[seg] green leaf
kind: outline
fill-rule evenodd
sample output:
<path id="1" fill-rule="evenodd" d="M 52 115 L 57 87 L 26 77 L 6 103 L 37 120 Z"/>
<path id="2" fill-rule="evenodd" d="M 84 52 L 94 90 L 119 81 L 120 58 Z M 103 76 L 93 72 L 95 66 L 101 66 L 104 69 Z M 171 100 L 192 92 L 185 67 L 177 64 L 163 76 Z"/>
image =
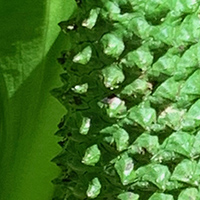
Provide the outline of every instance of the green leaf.
<path id="1" fill-rule="evenodd" d="M 148 164 L 148 165 L 141 167 L 136 170 L 136 174 L 142 182 L 145 181 L 151 182 L 152 183 L 158 187 L 160 189 L 165 190 L 167 186 L 169 178 L 170 178 L 171 174 L 167 166 L 159 164 Z"/>
<path id="2" fill-rule="evenodd" d="M 135 181 L 136 175 L 134 170 L 134 166 L 133 159 L 130 157 L 126 154 L 126 153 L 120 156 L 119 157 L 117 161 L 116 161 L 114 166 L 118 174 L 123 185 L 126 185 L 131 183 Z"/>
<path id="3" fill-rule="evenodd" d="M 180 91 L 180 95 L 178 97 L 177 102 L 178 100 L 177 104 L 181 106 L 190 104 L 190 102 L 198 98 L 200 94 L 200 88 L 199 84 L 200 78 L 200 70 L 198 69 L 187 79 Z"/>
<path id="4" fill-rule="evenodd" d="M 195 44 L 197 45 L 193 45 L 188 49 L 187 49 L 179 60 L 180 61 L 176 62 L 176 66 L 177 70 L 175 71 L 174 72 L 174 76 L 176 80 L 186 79 L 189 75 L 195 71 L 196 68 L 197 70 L 198 64 L 198 54 L 199 44 Z"/>
<path id="5" fill-rule="evenodd" d="M 141 2 L 142 4 L 142 9 L 144 9 L 145 13 L 146 16 L 151 19 L 155 19 L 155 20 L 160 17 L 163 13 L 167 12 L 171 4 L 170 5 L 169 1 L 158 0 L 154 1 L 156 0 L 148 0 L 150 1 Z"/>
<path id="6" fill-rule="evenodd" d="M 111 144 L 113 140 L 115 141 L 116 145 L 118 151 L 122 151 L 126 149 L 127 149 L 129 141 L 129 135 L 125 130 L 121 128 L 116 124 L 112 125 L 114 126 L 107 127 L 101 130 L 100 133 L 108 134 L 112 136 L 111 141 L 110 140 Z"/>
<path id="7" fill-rule="evenodd" d="M 175 101 L 180 90 L 182 83 L 183 82 L 179 82 L 175 81 L 174 77 L 171 77 L 169 78 L 160 85 L 153 94 L 153 96 L 152 100 L 154 103 L 158 103 L 160 104 L 165 100 Z"/>
<path id="8" fill-rule="evenodd" d="M 107 115 L 108 113 L 109 117 L 114 118 L 123 118 L 126 114 L 127 110 L 125 104 L 125 102 L 120 99 L 121 98 L 115 97 L 111 99 L 110 99 L 108 103 L 107 110 L 106 108 L 107 112 Z"/>
<path id="9" fill-rule="evenodd" d="M 132 17 L 127 26 L 128 26 L 128 30 L 132 32 L 134 32 L 134 34 L 135 34 L 139 37 L 143 39 L 148 38 L 151 30 L 151 27 L 146 20 L 142 13 L 142 12 L 138 11 L 140 12 L 134 12 L 132 15 Z"/>
<path id="10" fill-rule="evenodd" d="M 173 172 L 172 177 L 171 175 L 171 180 L 175 180 L 183 182 L 196 186 L 198 186 L 200 181 L 199 172 L 200 174 L 200 166 L 198 162 L 198 165 L 196 161 L 192 161 L 187 159 L 185 159 L 180 163 L 178 164 Z"/>
<path id="11" fill-rule="evenodd" d="M 186 116 L 187 118 L 191 118 L 197 121 L 197 123 L 200 119 L 200 115 L 199 111 L 200 107 L 200 100 L 197 100 L 190 108 L 187 113 Z"/>
<path id="12" fill-rule="evenodd" d="M 79 85 L 77 85 L 73 88 L 72 89 L 75 93 L 82 94 L 87 92 L 88 88 L 88 84 L 86 82 L 85 84 Z"/>
<path id="13" fill-rule="evenodd" d="M 182 0 L 178 0 L 176 1 L 173 0 L 169 1 L 169 4 L 171 4 L 171 6 L 177 13 L 178 14 L 186 13 L 190 13 L 194 12 L 197 8 L 198 7 L 198 3 L 197 2 L 193 2 L 189 0 L 184 1 Z"/>
<path id="14" fill-rule="evenodd" d="M 98 178 L 97 177 L 93 179 L 90 183 L 88 187 L 87 192 L 86 192 L 88 197 L 92 199 L 96 198 L 100 193 L 101 188 L 101 184 Z"/>
<path id="15" fill-rule="evenodd" d="M 195 12 L 190 15 L 187 15 L 181 24 L 177 19 L 175 22 L 174 18 L 183 15 L 182 11 L 179 10 L 181 6 L 184 10 L 187 6 L 186 7 L 185 3 L 179 1 L 179 3 L 175 5 L 170 14 L 168 14 L 164 21 L 161 25 L 155 26 L 151 29 L 150 35 L 154 37 L 156 40 L 160 40 L 168 45 L 176 46 L 187 45 L 191 44 L 192 43 L 196 43 L 198 40 L 199 34 L 200 34 L 198 30 L 200 26 L 200 23 L 198 19 L 198 11 L 197 6 L 198 8 L 198 3 L 193 4 L 192 8 Z"/>
<path id="16" fill-rule="evenodd" d="M 110 33 L 108 33 L 104 35 L 101 40 L 103 46 L 104 52 L 107 55 L 112 57 L 117 58 L 121 55 L 124 50 L 125 46 L 121 38 L 120 39 L 117 35 Z"/>
<path id="17" fill-rule="evenodd" d="M 116 3 L 111 1 L 103 0 L 102 0 L 104 7 L 103 11 L 102 9 L 102 14 L 104 18 L 108 17 L 109 18 L 112 20 L 113 20 L 119 15 L 120 11 L 119 5 Z"/>
<path id="18" fill-rule="evenodd" d="M 85 154 L 82 160 L 82 163 L 86 164 L 84 165 L 89 165 L 93 166 L 99 161 L 101 153 L 97 145 L 96 144 L 92 145 L 93 146 L 87 148 L 85 152 Z"/>
<path id="19" fill-rule="evenodd" d="M 200 106 L 200 100 L 197 100 L 190 108 L 183 118 L 182 121 L 182 125 L 183 129 L 188 130 L 193 130 L 200 125 L 200 112 L 199 114 Z"/>
<path id="20" fill-rule="evenodd" d="M 90 127 L 90 120 L 91 122 L 90 118 L 88 118 L 84 117 L 82 121 L 82 123 L 80 129 L 80 133 L 83 135 L 87 135 L 88 132 Z"/>
<path id="21" fill-rule="evenodd" d="M 186 81 L 182 89 L 181 88 L 181 93 L 184 94 L 188 94 L 199 95 L 200 93 L 200 87 L 199 83 L 200 79 L 200 70 L 196 70 Z"/>
<path id="22" fill-rule="evenodd" d="M 153 57 L 150 52 L 148 48 L 144 46 L 143 46 L 134 51 L 129 52 L 121 61 L 121 63 L 123 63 L 127 65 L 125 66 L 132 67 L 135 65 L 139 68 L 145 71 L 149 68 L 153 61 Z"/>
<path id="23" fill-rule="evenodd" d="M 173 52 L 169 51 L 164 55 L 162 56 L 151 66 L 153 67 L 149 70 L 149 74 L 153 75 L 151 76 L 155 76 L 157 77 L 162 73 L 163 73 L 170 76 L 174 74 L 176 71 L 177 73 L 176 66 L 179 61 L 180 57 L 178 55 L 174 55 Z M 182 68 L 181 71 L 182 73 Z"/>
<path id="24" fill-rule="evenodd" d="M 102 74 L 104 79 L 104 84 L 106 87 L 111 89 L 112 90 L 118 88 L 120 83 L 122 83 L 124 81 L 125 77 L 122 70 L 117 64 L 113 64 L 113 65 L 108 66 L 102 70 Z"/>
<path id="25" fill-rule="evenodd" d="M 171 151 L 169 150 L 161 149 L 150 159 L 153 161 L 159 162 L 160 163 L 164 161 L 170 161 L 175 159 L 176 157 L 176 156 L 175 152 L 171 150 Z"/>
<path id="26" fill-rule="evenodd" d="M 191 151 L 192 158 L 193 157 L 200 156 L 200 147 L 199 149 L 200 141 L 200 131 L 198 131 L 195 137 L 194 142 L 192 146 L 193 147 Z"/>
<path id="27" fill-rule="evenodd" d="M 85 65 L 86 64 L 89 62 L 92 55 L 92 48 L 89 46 L 86 47 L 80 52 L 76 55 L 74 56 L 73 61 L 73 62 Z"/>
<path id="28" fill-rule="evenodd" d="M 195 188 L 188 188 L 182 191 L 181 192 L 178 197 L 178 200 L 189 200 L 187 199 L 194 200 L 198 200 L 199 198 L 199 193 L 197 189 Z"/>
<path id="29" fill-rule="evenodd" d="M 165 126 L 162 128 L 165 128 L 167 126 L 177 131 L 181 129 L 183 124 L 183 118 L 185 117 L 186 109 L 178 109 L 176 105 L 172 104 L 172 105 L 165 108 L 160 114 L 157 121 L 159 124 Z"/>
<path id="30" fill-rule="evenodd" d="M 154 193 L 149 199 L 150 200 L 174 200 L 173 196 L 169 194 L 158 193 Z"/>
<path id="31" fill-rule="evenodd" d="M 150 87 L 152 87 L 150 83 L 149 83 L 145 80 L 139 78 L 133 81 L 133 82 L 129 84 L 124 88 L 123 89 L 121 92 L 121 94 L 130 96 L 134 94 L 143 94 L 147 93 L 148 90 L 152 88 Z"/>
<path id="32" fill-rule="evenodd" d="M 198 42 L 198 39 L 196 39 L 200 37 L 200 35 L 199 31 L 200 25 L 198 13 L 198 8 L 197 11 L 194 13 L 190 15 L 187 15 L 179 27 L 177 27 L 176 32 L 177 38 L 176 36 L 176 41 L 177 45 L 181 45 L 185 43 L 191 44 L 189 43 L 194 43 Z M 196 2 L 195 7 L 193 3 L 193 9 L 196 9 L 198 5 Z"/>
<path id="33" fill-rule="evenodd" d="M 52 198 L 54 187 L 51 181 L 61 171 L 50 161 L 58 152 L 60 148 L 56 144 L 58 140 L 53 135 L 56 130 L 56 126 L 60 117 L 66 112 L 50 94 L 49 91 L 57 85 L 60 85 L 59 75 L 61 71 L 56 59 L 62 49 L 70 45 L 62 34 L 60 36 L 60 29 L 56 24 L 61 20 L 67 19 L 73 10 L 74 6 L 73 1 L 42 1 L 26 1 L 22 0 L 18 1 L 8 1 L 2 0 L 0 11 L 1 15 L 0 20 L 2 28 L 0 35 L 0 41 L 1 45 L 0 50 L 0 77 L 1 81 L 0 85 L 0 97 L 3 97 L 2 102 L 4 102 L 1 108 L 0 131 L 0 199 L 13 200 L 13 199 L 28 200 L 48 200 Z"/>
<path id="34" fill-rule="evenodd" d="M 127 192 L 123 193 L 119 195 L 118 194 L 118 199 L 123 200 L 138 200 L 139 199 L 139 195 L 131 192 Z"/>
<path id="35" fill-rule="evenodd" d="M 161 146 L 161 148 L 167 151 L 169 151 L 177 153 L 183 155 L 187 157 L 191 157 L 191 153 L 192 147 L 194 143 L 194 139 L 195 139 L 193 135 L 191 135 L 188 133 L 180 131 L 172 133 L 166 140 L 165 140 Z"/>
<path id="36" fill-rule="evenodd" d="M 128 109 L 128 115 L 127 117 L 132 120 L 139 124 L 145 129 L 149 130 L 151 127 L 152 123 L 156 121 L 156 111 L 152 108 L 150 107 L 149 102 L 143 102 L 137 106 L 132 107 L 129 111 Z"/>
<path id="37" fill-rule="evenodd" d="M 174 46 L 175 41 L 174 40 L 174 39 L 176 35 L 176 27 L 175 27 L 170 24 L 169 25 L 166 18 L 165 20 L 161 25 L 155 26 L 152 27 L 150 33 L 150 35 L 154 37 L 157 40 L 159 40 L 168 45 L 170 45 Z M 172 65 L 169 67 L 172 68 Z M 163 72 L 165 73 L 164 69 Z"/>
<path id="38" fill-rule="evenodd" d="M 82 26 L 89 28 L 87 29 L 92 29 L 95 25 L 99 14 L 100 12 L 100 8 L 95 8 L 97 9 L 91 9 L 90 12 L 89 17 L 82 22 Z"/>
<path id="39" fill-rule="evenodd" d="M 158 137 L 157 136 L 153 136 L 147 133 L 144 133 L 142 134 L 135 140 L 133 144 L 129 146 L 129 152 L 135 154 L 137 153 L 142 154 L 144 153 L 144 148 L 150 153 L 153 155 L 158 151 L 159 147 Z"/>

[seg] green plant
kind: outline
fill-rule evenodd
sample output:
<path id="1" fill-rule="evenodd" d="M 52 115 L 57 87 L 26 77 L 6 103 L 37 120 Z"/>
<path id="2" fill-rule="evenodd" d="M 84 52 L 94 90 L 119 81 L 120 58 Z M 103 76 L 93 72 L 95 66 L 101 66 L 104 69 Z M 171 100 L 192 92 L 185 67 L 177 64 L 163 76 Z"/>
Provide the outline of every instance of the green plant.
<path id="1" fill-rule="evenodd" d="M 78 2 L 78 9 L 71 20 L 61 22 L 60 26 L 65 33 L 70 36 L 72 45 L 71 51 L 63 51 L 62 56 L 58 59 L 65 71 L 61 76 L 63 86 L 52 91 L 53 95 L 66 107 L 67 113 L 59 124 L 59 129 L 56 134 L 62 137 L 60 144 L 63 148 L 62 152 L 53 160 L 62 170 L 62 175 L 53 181 L 57 186 L 54 200 L 100 199 L 143 200 L 177 200 L 200 199 L 199 185 L 200 181 L 199 175 L 200 169 L 199 155 L 200 135 L 199 129 L 200 121 L 200 87 L 199 50 L 200 26 L 199 13 L 200 5 L 199 1 L 166 0 L 101 0 L 97 1 L 83 0 Z"/>
<path id="2" fill-rule="evenodd" d="M 0 37 L 0 200 L 48 200 L 52 198 L 54 187 L 51 180 L 60 173 L 59 168 L 49 161 L 61 150 L 57 144 L 58 139 L 52 135 L 56 130 L 56 125 L 61 117 L 65 112 L 64 108 L 48 93 L 51 89 L 60 84 L 59 75 L 61 71 L 56 59 L 62 49 L 69 45 L 67 39 L 61 34 L 57 23 L 62 20 L 66 20 L 73 10 L 74 6 L 73 1 L 58 0 L 41 0 L 37 1 L 13 0 L 2 0 L 0 8 L 0 22 L 1 26 Z"/>

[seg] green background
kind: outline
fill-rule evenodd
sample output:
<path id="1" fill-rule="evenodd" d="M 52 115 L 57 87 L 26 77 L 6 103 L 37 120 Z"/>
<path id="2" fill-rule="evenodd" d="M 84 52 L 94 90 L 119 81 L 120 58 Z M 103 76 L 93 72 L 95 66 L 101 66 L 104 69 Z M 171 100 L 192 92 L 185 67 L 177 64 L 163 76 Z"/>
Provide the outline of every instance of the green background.
<path id="1" fill-rule="evenodd" d="M 58 138 L 54 137 L 54 133 L 57 129 L 57 125 L 65 110 L 54 97 L 50 95 L 49 91 L 54 88 L 61 85 L 59 75 L 62 70 L 56 59 L 59 55 L 61 50 L 68 48 L 69 42 L 64 34 L 60 33 L 59 22 L 68 18 L 72 13 L 75 8 L 75 4 L 73 0 L 34 0 L 30 1 L 20 0 L 1 0 L 0 5 L 0 22 L 1 26 L 0 37 L 0 200 L 51 200 L 54 188 L 51 182 L 59 173 L 59 168 L 54 164 L 49 161 L 61 150 L 57 144 Z"/>

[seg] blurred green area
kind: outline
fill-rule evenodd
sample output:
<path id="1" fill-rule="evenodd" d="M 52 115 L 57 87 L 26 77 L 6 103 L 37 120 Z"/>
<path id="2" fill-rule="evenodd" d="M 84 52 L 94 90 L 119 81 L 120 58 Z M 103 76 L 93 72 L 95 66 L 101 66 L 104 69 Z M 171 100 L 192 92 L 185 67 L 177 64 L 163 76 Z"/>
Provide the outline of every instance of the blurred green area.
<path id="1" fill-rule="evenodd" d="M 30 1 L 21 0 L 17 1 L 11 0 L 10 1 L 2 0 L 0 3 L 0 22 L 1 26 L 0 37 L 0 200 L 51 200 L 54 188 L 51 182 L 59 173 L 59 168 L 49 161 L 61 150 L 57 144 L 58 139 L 54 135 L 60 119 L 65 112 L 65 110 L 49 92 L 52 89 L 60 85 L 59 75 L 62 71 L 56 59 L 59 55 L 61 50 L 68 48 L 69 42 L 64 34 L 60 33 L 59 22 L 68 18 L 72 13 L 75 8 L 75 4 L 73 0 L 66 1 L 64 0 L 42 0 L 38 1 L 34 0 Z"/>

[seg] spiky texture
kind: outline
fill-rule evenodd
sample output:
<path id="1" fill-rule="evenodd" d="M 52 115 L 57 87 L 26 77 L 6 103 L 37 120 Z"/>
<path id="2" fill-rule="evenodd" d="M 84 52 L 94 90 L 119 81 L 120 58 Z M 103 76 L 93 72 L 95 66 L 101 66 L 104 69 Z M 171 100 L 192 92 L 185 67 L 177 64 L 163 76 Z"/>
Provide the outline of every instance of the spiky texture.
<path id="1" fill-rule="evenodd" d="M 64 139 L 59 143 L 64 149 L 53 161 L 62 168 L 62 175 L 53 182 L 58 185 L 54 200 L 68 200 L 87 199 L 112 200 L 116 199 L 127 200 L 177 200 L 200 199 L 199 185 L 200 181 L 200 134 L 199 130 L 200 120 L 200 75 L 199 62 L 200 44 L 199 40 L 200 36 L 199 2 L 190 0 L 100 0 L 96 1 L 88 0 L 77 1 L 78 7 L 72 19 L 66 22 L 61 22 L 60 26 L 65 33 L 70 36 L 72 47 L 70 51 L 64 51 L 62 57 L 58 59 L 66 72 L 61 75 L 63 86 L 52 91 L 52 92 L 66 108 L 67 112 L 59 125 L 59 130 L 56 134 Z"/>

